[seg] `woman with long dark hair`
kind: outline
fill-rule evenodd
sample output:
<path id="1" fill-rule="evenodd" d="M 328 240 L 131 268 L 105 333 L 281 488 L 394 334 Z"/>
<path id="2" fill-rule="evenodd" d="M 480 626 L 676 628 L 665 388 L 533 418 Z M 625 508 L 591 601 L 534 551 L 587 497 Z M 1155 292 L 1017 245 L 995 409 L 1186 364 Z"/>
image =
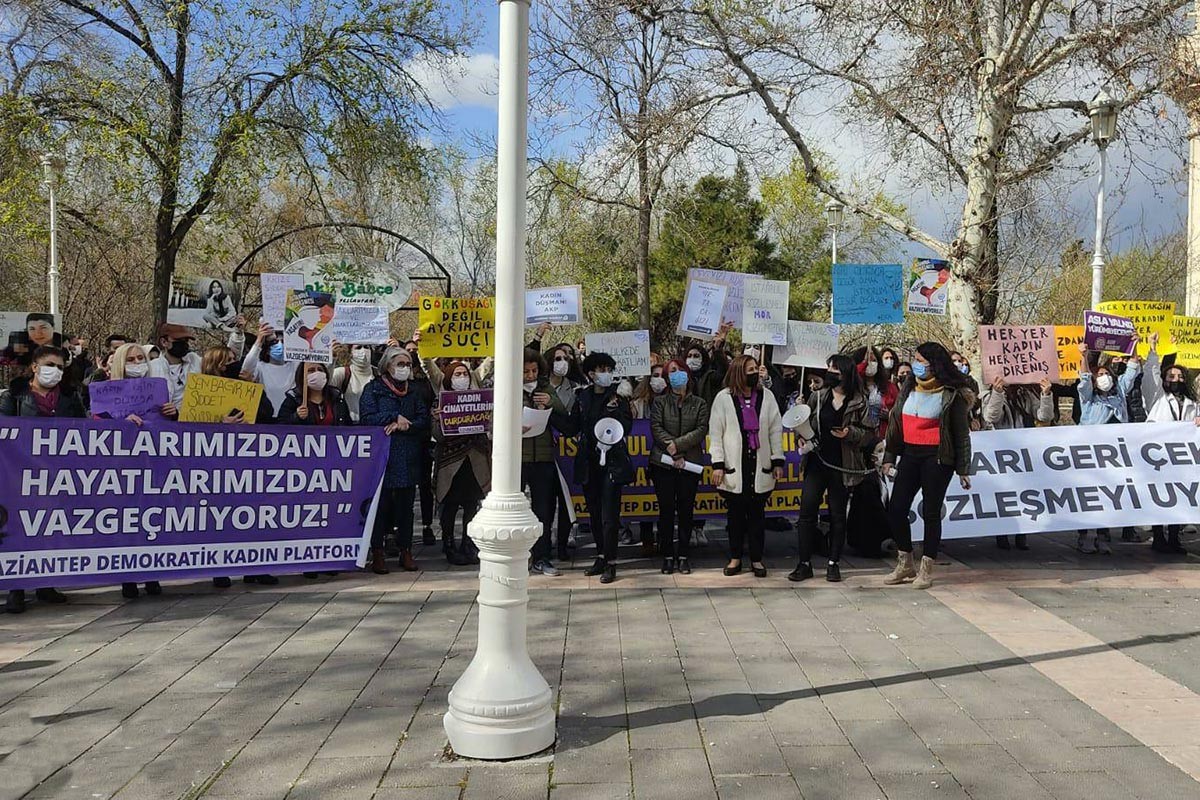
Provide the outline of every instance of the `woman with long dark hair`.
<path id="1" fill-rule="evenodd" d="M 927 590 L 932 584 L 932 574 L 940 543 L 942 506 L 951 479 L 957 474 L 963 490 L 970 489 L 971 453 L 969 413 L 976 401 L 973 393 L 968 387 L 966 374 L 955 367 L 946 348 L 936 342 L 927 342 L 918 346 L 913 358 L 911 379 L 905 383 L 889 418 L 886 440 L 885 469 L 896 474 L 888 510 L 890 530 L 899 550 L 898 566 L 885 578 L 885 584 L 894 585 L 911 580 L 914 588 Z M 922 496 L 922 517 L 924 525 L 924 544 L 919 570 L 914 569 L 912 537 L 909 512 L 918 493 Z M 893 466 L 899 456 L 899 468 Z"/>
<path id="2" fill-rule="evenodd" d="M 695 500 L 700 474 L 687 469 L 688 462 L 699 465 L 709 425 L 709 408 L 705 401 L 692 391 L 689 371 L 682 361 L 675 359 L 667 362 L 666 371 L 669 391 L 654 400 L 650 415 L 653 440 L 650 460 L 653 483 L 659 506 L 658 531 L 659 548 L 664 558 L 662 572 L 668 575 L 677 570 L 685 575 L 691 572 L 689 553 Z M 663 460 L 665 455 L 673 462 L 668 465 Z"/>
<path id="3" fill-rule="evenodd" d="M 1161 360 L 1157 351 L 1158 335 L 1154 333 L 1150 339 L 1150 350 L 1143 368 L 1141 386 L 1144 406 L 1147 410 L 1147 422 L 1165 422 L 1194 420 L 1200 426 L 1200 405 L 1197 401 L 1194 378 L 1187 369 L 1174 363 L 1174 356 L 1169 355 Z M 1180 540 L 1182 525 L 1154 525 L 1152 549 L 1156 552 L 1183 555 L 1188 552 Z"/>
<path id="4" fill-rule="evenodd" d="M 818 532 L 817 519 L 823 498 L 828 495 L 830 534 L 826 580 L 832 582 L 841 581 L 839 560 L 846 538 L 848 504 L 853 487 L 861 483 L 867 471 L 863 443 L 873 435 L 868 402 L 855 359 L 838 353 L 828 359 L 824 388 L 812 394 L 808 400 L 815 437 L 814 446 L 806 461 L 798 521 L 799 543 L 799 558 L 797 566 L 787 577 L 794 582 L 813 577 L 811 558 Z"/>
<path id="5" fill-rule="evenodd" d="M 872 427 L 878 437 L 883 438 L 886 434 L 888 418 L 899 394 L 899 387 L 891 381 L 891 368 L 886 366 L 880 351 L 867 347 L 860 347 L 850 354 L 862 379 L 869 419 Z"/>

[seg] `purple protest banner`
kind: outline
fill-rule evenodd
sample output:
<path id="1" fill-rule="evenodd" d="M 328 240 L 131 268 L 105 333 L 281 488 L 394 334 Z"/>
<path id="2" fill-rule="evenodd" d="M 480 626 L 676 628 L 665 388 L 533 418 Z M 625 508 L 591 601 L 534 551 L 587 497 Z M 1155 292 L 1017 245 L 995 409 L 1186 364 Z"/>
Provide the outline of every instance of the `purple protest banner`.
<path id="1" fill-rule="evenodd" d="M 1084 342 L 1088 349 L 1092 351 L 1132 354 L 1134 347 L 1134 337 L 1137 332 L 1136 324 L 1128 318 L 1086 310 L 1084 310 Z"/>
<path id="2" fill-rule="evenodd" d="M 364 564 L 388 452 L 387 438 L 382 429 L 188 424 L 140 427 L 126 421 L 2 418 L 0 427 L 0 549 L 0 589 L 105 585 L 136 581 L 351 569 Z"/>
<path id="3" fill-rule="evenodd" d="M 94 381 L 88 385 L 90 414 L 95 418 L 125 420 L 130 414 L 142 418 L 163 419 L 159 409 L 171 400 L 165 378 L 137 378 L 133 379 Z"/>
<path id="4" fill-rule="evenodd" d="M 494 400 L 493 389 L 477 389 L 464 391 L 441 391 L 439 398 L 439 416 L 442 434 L 446 437 L 486 433 L 491 430 Z"/>

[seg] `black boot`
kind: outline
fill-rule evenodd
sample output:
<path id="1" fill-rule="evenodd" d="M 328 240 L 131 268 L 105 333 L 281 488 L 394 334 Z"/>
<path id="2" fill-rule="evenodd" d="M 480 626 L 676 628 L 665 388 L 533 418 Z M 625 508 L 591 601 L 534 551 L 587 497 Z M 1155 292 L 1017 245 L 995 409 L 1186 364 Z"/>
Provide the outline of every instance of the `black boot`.
<path id="1" fill-rule="evenodd" d="M 787 576 L 788 580 L 794 582 L 799 582 L 813 577 L 814 573 L 810 562 L 801 562 Z"/>
<path id="2" fill-rule="evenodd" d="M 432 545 L 436 544 L 436 539 L 431 526 L 427 525 L 423 527 L 422 540 L 424 545 Z"/>
<path id="3" fill-rule="evenodd" d="M 149 581 L 145 583 L 145 590 L 147 595 L 154 596 L 158 596 L 162 594 L 162 589 L 159 581 Z"/>
<path id="4" fill-rule="evenodd" d="M 6 613 L 24 613 L 26 609 L 25 590 L 9 590 L 6 602 Z"/>
<path id="5" fill-rule="evenodd" d="M 225 589 L 231 587 L 232 583 L 231 579 L 228 577 L 214 577 L 212 580 L 212 586 L 215 588 Z"/>
<path id="6" fill-rule="evenodd" d="M 1168 530 L 1168 539 L 1167 543 L 1168 551 L 1174 554 L 1185 555 L 1189 552 L 1181 543 L 1179 529 Z"/>
<path id="7" fill-rule="evenodd" d="M 1010 544 L 1007 536 L 1005 535 L 995 536 L 995 543 L 997 548 L 1003 550 L 1010 550 Z"/>
<path id="8" fill-rule="evenodd" d="M 121 594 L 126 599 L 137 599 L 139 596 L 139 591 L 137 583 L 125 582 L 127 583 L 122 583 Z"/>
<path id="9" fill-rule="evenodd" d="M 615 580 L 616 572 L 615 565 L 610 564 L 606 564 L 600 579 L 600 583 L 605 584 L 611 583 Z"/>
<path id="10" fill-rule="evenodd" d="M 597 557 L 591 566 L 584 571 L 584 576 L 592 576 L 601 575 L 605 570 L 606 563 L 604 557 Z"/>
<path id="11" fill-rule="evenodd" d="M 40 588 L 35 591 L 35 595 L 38 600 L 45 603 L 56 604 L 61 604 L 69 602 L 67 596 L 54 588 Z"/>
<path id="12" fill-rule="evenodd" d="M 1017 550 L 1024 551 L 1029 551 L 1028 536 L 1024 534 L 1019 534 L 1015 536 L 1015 546 Z"/>

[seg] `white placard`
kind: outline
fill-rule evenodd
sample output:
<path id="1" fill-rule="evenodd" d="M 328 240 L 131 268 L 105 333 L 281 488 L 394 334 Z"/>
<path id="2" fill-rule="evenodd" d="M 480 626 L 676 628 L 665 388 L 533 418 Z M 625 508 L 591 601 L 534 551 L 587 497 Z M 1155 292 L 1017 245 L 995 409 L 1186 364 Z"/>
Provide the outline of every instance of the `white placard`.
<path id="1" fill-rule="evenodd" d="M 304 278 L 303 274 L 283 273 L 261 273 L 260 277 L 262 302 L 261 321 L 268 323 L 277 330 L 282 330 L 284 325 L 284 311 L 289 290 L 305 288 Z"/>
<path id="2" fill-rule="evenodd" d="M 761 275 L 701 268 L 693 268 L 688 271 L 689 280 L 698 280 L 709 283 L 720 283 L 729 287 L 722 313 L 722 322 L 730 323 L 736 326 L 742 324 L 744 287 L 747 280 L 763 277 Z"/>
<path id="3" fill-rule="evenodd" d="M 730 288 L 725 284 L 689 279 L 686 286 L 685 295 L 677 331 L 680 335 L 700 339 L 711 339 L 718 333 L 722 320 L 722 311 Z"/>
<path id="4" fill-rule="evenodd" d="M 525 325 L 534 326 L 546 322 L 558 324 L 579 324 L 583 322 L 582 310 L 581 285 L 539 288 L 527 290 L 525 294 Z"/>
<path id="5" fill-rule="evenodd" d="M 786 345 L 774 348 L 772 362 L 777 365 L 824 368 L 830 356 L 839 352 L 839 325 L 832 323 L 797 321 L 788 321 L 788 340 Z"/>
<path id="6" fill-rule="evenodd" d="M 744 343 L 752 343 L 785 346 L 788 341 L 788 310 L 791 284 L 787 281 L 753 279 L 746 282 L 743 308 L 742 339 Z"/>
<path id="7" fill-rule="evenodd" d="M 588 353 L 604 352 L 613 357 L 616 363 L 616 375 L 626 377 L 636 377 L 651 375 L 650 354 L 650 336 L 647 330 L 596 333 L 587 334 L 585 342 Z"/>
<path id="8" fill-rule="evenodd" d="M 336 313 L 331 324 L 334 341 L 343 344 L 386 344 L 390 336 L 389 316 L 386 308 L 373 298 L 340 298 L 336 305 Z"/>

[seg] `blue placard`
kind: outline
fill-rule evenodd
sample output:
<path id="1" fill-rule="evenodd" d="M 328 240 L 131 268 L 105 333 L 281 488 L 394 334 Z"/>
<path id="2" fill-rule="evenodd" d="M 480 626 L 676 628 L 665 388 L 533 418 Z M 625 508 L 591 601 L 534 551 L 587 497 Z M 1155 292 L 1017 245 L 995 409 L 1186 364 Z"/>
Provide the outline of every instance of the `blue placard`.
<path id="1" fill-rule="evenodd" d="M 899 324 L 904 322 L 904 306 L 903 267 L 899 264 L 834 264 L 832 270 L 833 295 L 832 322 L 842 324 Z"/>

